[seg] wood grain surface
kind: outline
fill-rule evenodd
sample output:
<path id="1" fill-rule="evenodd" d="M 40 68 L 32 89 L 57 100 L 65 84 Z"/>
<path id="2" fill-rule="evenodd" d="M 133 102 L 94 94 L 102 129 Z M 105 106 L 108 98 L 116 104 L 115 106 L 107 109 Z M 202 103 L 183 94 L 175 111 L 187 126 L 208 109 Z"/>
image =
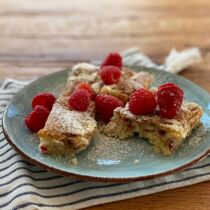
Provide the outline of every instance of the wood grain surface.
<path id="1" fill-rule="evenodd" d="M 96 61 L 101 59 L 110 51 L 116 50 L 121 51 L 134 46 L 139 48 L 156 62 L 161 63 L 172 48 L 179 50 L 186 48 L 195 46 L 201 49 L 203 57 L 202 63 L 184 70 L 181 75 L 189 79 L 210 91 L 210 0 L 193 0 L 189 1 L 177 0 L 101 0 L 97 1 L 85 0 L 80 1 L 76 0 L 5 0 L 0 0 L 0 79 L 11 78 L 32 78 L 45 75 L 71 65 L 79 61 Z M 116 210 L 129 209 L 182 210 L 186 209 L 195 210 L 206 210 L 210 209 L 210 182 L 206 182 L 183 188 L 166 191 L 151 195 L 140 197 L 94 207 L 88 209 L 111 209 Z"/>

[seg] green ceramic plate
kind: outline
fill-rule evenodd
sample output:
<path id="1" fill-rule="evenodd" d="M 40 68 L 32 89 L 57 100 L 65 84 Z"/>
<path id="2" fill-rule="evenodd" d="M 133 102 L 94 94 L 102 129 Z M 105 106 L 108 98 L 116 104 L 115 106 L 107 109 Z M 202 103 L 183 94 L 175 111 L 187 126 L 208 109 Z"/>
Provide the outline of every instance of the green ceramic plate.
<path id="1" fill-rule="evenodd" d="M 210 96 L 206 91 L 189 81 L 181 77 L 157 70 L 139 68 L 138 70 L 143 70 L 151 72 L 155 77 L 155 81 L 153 85 L 159 85 L 166 82 L 174 82 L 181 86 L 184 90 L 186 99 L 199 103 L 204 108 L 204 113 L 202 117 L 202 121 L 205 131 L 203 138 L 196 138 L 202 130 L 196 129 L 175 154 L 169 157 L 154 153 L 152 147 L 145 139 L 141 139 L 137 137 L 130 139 L 130 141 L 118 141 L 102 136 L 95 138 L 88 149 L 78 155 L 78 165 L 71 165 L 67 158 L 41 155 L 38 150 L 38 140 L 37 136 L 29 131 L 24 124 L 24 118 L 31 110 L 31 99 L 37 93 L 43 91 L 50 91 L 57 95 L 65 85 L 67 77 L 68 70 L 64 70 L 39 79 L 35 81 L 20 91 L 13 99 L 7 107 L 3 119 L 3 125 L 4 131 L 9 143 L 21 154 L 27 159 L 34 163 L 42 166 L 47 169 L 66 176 L 74 176 L 81 179 L 85 179 L 103 181 L 123 182 L 147 179 L 170 174 L 180 171 L 207 156 L 210 151 Z"/>

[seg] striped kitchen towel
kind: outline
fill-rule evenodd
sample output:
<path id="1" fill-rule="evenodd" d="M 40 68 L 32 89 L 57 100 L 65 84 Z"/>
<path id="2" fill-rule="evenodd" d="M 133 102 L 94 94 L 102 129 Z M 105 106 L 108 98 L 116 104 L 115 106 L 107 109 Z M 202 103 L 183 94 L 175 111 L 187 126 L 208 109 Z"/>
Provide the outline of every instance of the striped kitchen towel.
<path id="1" fill-rule="evenodd" d="M 0 123 L 0 209 L 14 210 L 21 209 L 41 209 L 45 210 L 50 209 L 66 209 L 70 210 L 83 208 L 99 204 L 106 203 L 139 196 L 150 194 L 166 190 L 185 186 L 208 180 L 210 180 L 210 157 L 209 157 L 193 166 L 180 173 L 161 178 L 145 181 L 130 183 L 102 183 L 77 180 L 73 178 L 65 177 L 46 171 L 30 163 L 25 160 L 13 150 L 7 142 L 5 138 Z M 6 106 L 15 93 L 23 87 L 28 84 L 28 81 L 20 81 L 8 79 L 3 82 L 0 88 L 0 122 L 2 122 L 3 113 Z M 141 54 L 136 49 L 132 49 L 123 54 L 125 63 L 139 65 L 154 66 L 155 64 L 148 58 Z M 177 73 L 180 69 L 175 66 L 172 67 Z M 158 68 L 163 68 L 163 65 Z"/>

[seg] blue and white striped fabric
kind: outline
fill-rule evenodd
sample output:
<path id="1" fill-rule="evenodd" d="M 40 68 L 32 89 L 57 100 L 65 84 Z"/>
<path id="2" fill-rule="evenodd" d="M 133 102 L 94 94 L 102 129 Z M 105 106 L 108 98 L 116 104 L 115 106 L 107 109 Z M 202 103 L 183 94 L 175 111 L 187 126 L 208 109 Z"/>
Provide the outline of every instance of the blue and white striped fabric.
<path id="1" fill-rule="evenodd" d="M 102 183 L 83 181 L 65 177 L 46 171 L 38 167 L 33 165 L 25 160 L 14 151 L 7 142 L 3 134 L 2 128 L 0 124 L 0 209 L 14 210 L 23 209 L 41 209 L 45 210 L 60 209 L 66 209 L 70 210 L 83 208 L 99 204 L 111 202 L 154 193 L 166 190 L 190 185 L 208 180 L 210 180 L 210 157 L 180 173 L 173 175 L 161 178 L 127 184 L 123 183 Z M 5 107 L 16 92 L 28 83 L 9 79 L 4 81 L 0 89 L 0 123 L 1 121 Z"/>

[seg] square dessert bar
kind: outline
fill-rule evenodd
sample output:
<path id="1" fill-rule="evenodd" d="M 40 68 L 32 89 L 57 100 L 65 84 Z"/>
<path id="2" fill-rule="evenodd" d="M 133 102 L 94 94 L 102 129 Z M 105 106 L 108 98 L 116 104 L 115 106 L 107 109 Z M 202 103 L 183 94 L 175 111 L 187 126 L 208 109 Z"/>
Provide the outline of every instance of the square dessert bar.
<path id="1" fill-rule="evenodd" d="M 45 125 L 46 126 L 37 133 L 40 139 L 40 150 L 47 150 L 46 153 L 51 154 L 72 154 L 80 152 L 88 147 L 95 132 L 97 124 L 93 116 L 94 106 L 93 102 L 90 106 L 89 110 L 85 112 L 81 112 L 70 110 L 65 104 L 58 101 L 54 105 Z"/>
<path id="2" fill-rule="evenodd" d="M 123 108 L 121 107 L 115 109 L 113 118 L 111 120 L 103 129 L 103 132 L 107 135 L 121 139 L 125 139 L 132 136 L 136 133 L 141 137 L 147 138 L 152 145 L 153 145 L 156 152 L 162 153 L 165 155 L 170 155 L 175 152 L 177 148 L 181 145 L 184 140 L 191 132 L 194 128 L 200 124 L 200 119 L 203 112 L 201 107 L 195 103 L 191 102 L 183 102 L 180 113 L 173 119 L 167 119 L 155 114 L 144 116 L 140 116 L 134 115 L 129 111 L 128 104 Z"/>

